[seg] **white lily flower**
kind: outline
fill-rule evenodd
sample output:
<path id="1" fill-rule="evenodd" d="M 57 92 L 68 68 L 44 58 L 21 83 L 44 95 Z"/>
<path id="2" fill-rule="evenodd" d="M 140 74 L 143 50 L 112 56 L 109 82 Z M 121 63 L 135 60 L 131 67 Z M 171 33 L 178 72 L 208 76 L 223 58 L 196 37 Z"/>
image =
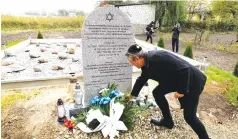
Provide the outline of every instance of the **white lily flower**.
<path id="1" fill-rule="evenodd" d="M 109 90 L 108 88 L 104 88 L 100 90 L 99 93 L 103 93 Z"/>
<path id="2" fill-rule="evenodd" d="M 86 133 L 90 133 L 99 131 L 105 126 L 105 122 L 106 116 L 102 114 L 100 110 L 99 109 L 95 110 L 91 109 L 88 112 L 88 113 L 86 117 L 86 123 L 89 124 L 93 119 L 97 119 L 100 123 L 94 130 L 92 130 L 85 125 L 85 124 L 81 122 L 76 126 L 79 128 L 84 132 Z"/>
<path id="3" fill-rule="evenodd" d="M 102 130 L 102 131 L 104 138 L 108 136 L 109 134 L 110 138 L 115 138 L 113 137 L 118 136 L 119 138 L 119 131 L 117 130 L 126 130 L 124 131 L 128 130 L 124 123 L 123 122 L 119 120 L 123 112 L 124 107 L 125 106 L 119 103 L 114 103 L 115 98 L 114 97 L 111 101 L 110 106 L 110 117 L 108 117 L 106 121 L 106 125 Z"/>
<path id="4" fill-rule="evenodd" d="M 89 124 L 93 119 L 97 119 L 100 123 L 104 121 L 104 117 L 100 110 L 99 109 L 95 110 L 91 109 L 88 111 L 88 113 L 86 117 L 86 123 Z"/>

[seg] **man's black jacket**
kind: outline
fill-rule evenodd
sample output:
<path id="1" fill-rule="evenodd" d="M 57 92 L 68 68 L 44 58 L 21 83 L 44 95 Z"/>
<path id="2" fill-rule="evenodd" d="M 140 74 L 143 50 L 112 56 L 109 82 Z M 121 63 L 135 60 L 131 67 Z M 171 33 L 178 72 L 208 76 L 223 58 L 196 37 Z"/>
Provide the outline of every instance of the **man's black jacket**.
<path id="1" fill-rule="evenodd" d="M 177 39 L 179 38 L 180 32 L 180 28 L 176 27 L 175 27 L 171 30 L 173 31 L 172 38 Z"/>
<path id="2" fill-rule="evenodd" d="M 158 93 L 165 93 L 174 92 L 176 91 L 181 94 L 185 94 L 194 93 L 194 95 L 199 95 L 199 90 L 195 90 L 196 86 L 202 86 L 202 89 L 206 81 L 206 76 L 199 70 L 198 69 L 181 58 L 176 56 L 169 52 L 157 50 L 153 50 L 155 51 L 150 51 L 146 54 L 145 55 L 145 65 L 141 68 L 142 72 L 141 75 L 136 81 L 131 93 L 132 96 L 136 96 L 137 97 L 141 89 L 148 79 L 152 79 L 159 82 L 159 92 L 155 92 Z"/>

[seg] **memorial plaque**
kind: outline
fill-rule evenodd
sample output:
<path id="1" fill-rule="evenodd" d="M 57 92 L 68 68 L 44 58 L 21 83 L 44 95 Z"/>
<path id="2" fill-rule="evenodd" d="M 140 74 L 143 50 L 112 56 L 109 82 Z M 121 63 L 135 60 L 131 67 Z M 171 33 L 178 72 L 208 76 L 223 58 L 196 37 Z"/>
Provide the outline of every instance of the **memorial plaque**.
<path id="1" fill-rule="evenodd" d="M 127 92 L 131 90 L 132 68 L 128 62 L 125 54 L 129 47 L 131 45 L 135 43 L 134 37 L 131 24 L 127 15 L 123 13 L 120 9 L 112 6 L 108 6 L 106 7 L 100 7 L 98 8 L 90 14 L 89 14 L 84 23 L 82 33 L 82 48 L 83 64 L 83 68 L 85 91 L 84 101 L 85 105 L 89 105 L 89 103 L 92 97 L 98 94 L 98 91 L 103 88 L 107 87 L 108 83 L 114 83 L 118 85 L 118 89 L 123 92 Z"/>

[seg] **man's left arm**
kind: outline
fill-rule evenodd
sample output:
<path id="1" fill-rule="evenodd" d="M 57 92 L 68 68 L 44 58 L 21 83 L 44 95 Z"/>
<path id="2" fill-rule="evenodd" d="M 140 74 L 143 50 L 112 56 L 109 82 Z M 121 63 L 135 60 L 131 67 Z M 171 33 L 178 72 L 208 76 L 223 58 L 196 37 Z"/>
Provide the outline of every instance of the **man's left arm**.
<path id="1" fill-rule="evenodd" d="M 148 77 L 143 74 L 143 71 L 142 74 L 140 77 L 139 76 L 135 83 L 132 90 L 131 94 L 129 95 L 127 99 L 129 100 L 127 101 L 129 101 L 134 98 L 138 97 L 140 91 L 146 82 L 148 81 Z"/>
<path id="2" fill-rule="evenodd" d="M 144 74 L 142 71 L 142 75 L 139 77 L 138 78 L 135 83 L 132 90 L 131 95 L 135 97 L 138 97 L 140 91 L 144 85 L 148 80 L 148 77 L 145 75 Z"/>

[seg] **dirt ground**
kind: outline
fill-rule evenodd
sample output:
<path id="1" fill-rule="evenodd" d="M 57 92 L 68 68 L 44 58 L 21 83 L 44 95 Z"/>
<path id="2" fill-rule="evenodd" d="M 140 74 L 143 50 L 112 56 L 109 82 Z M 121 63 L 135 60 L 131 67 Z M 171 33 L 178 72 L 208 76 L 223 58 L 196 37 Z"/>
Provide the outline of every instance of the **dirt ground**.
<path id="1" fill-rule="evenodd" d="M 9 106 L 7 109 L 2 110 L 1 125 L 2 123 L 1 137 L 4 139 L 65 139 L 72 139 L 91 138 L 98 139 L 102 138 L 102 134 L 99 132 L 92 134 L 86 134 L 79 130 L 78 130 L 73 134 L 67 130 L 67 128 L 61 125 L 57 124 L 57 107 L 56 103 L 58 98 L 61 98 L 68 103 L 68 95 L 66 92 L 66 86 L 55 86 L 51 87 L 39 88 L 40 94 L 28 100 L 18 102 Z M 219 88 L 210 90 L 215 86 L 207 86 L 201 96 L 197 114 L 204 124 L 209 134 L 212 139 L 238 139 L 238 109 L 228 103 L 224 96 L 219 93 Z M 197 138 L 195 133 L 191 129 L 185 122 L 183 118 L 183 112 L 178 107 L 176 101 L 173 97 L 173 94 L 169 94 L 167 97 L 171 107 L 172 116 L 176 126 L 171 130 L 156 127 L 150 125 L 149 120 L 152 117 L 160 117 L 161 115 L 159 108 L 150 109 L 147 114 L 138 119 L 137 120 L 138 124 L 136 124 L 133 130 L 125 133 L 120 133 L 121 138 L 127 139 L 128 138 L 139 138 L 143 139 L 154 138 L 172 138 L 195 139 Z M 16 90 L 2 90 L 3 94 L 7 94 L 14 93 Z M 31 93 L 34 89 L 25 89 L 21 91 Z"/>
<path id="2" fill-rule="evenodd" d="M 57 107 L 56 103 L 58 98 L 61 98 L 65 100 L 66 96 L 66 89 L 59 86 L 55 87 L 38 89 L 42 92 L 38 96 L 29 100 L 19 102 L 10 106 L 10 107 L 2 111 L 2 116 L 1 120 L 2 126 L 2 138 L 9 139 L 28 139 L 37 138 L 35 139 L 42 138 L 55 138 L 54 134 L 61 130 L 55 130 L 63 126 L 57 125 Z M 34 90 L 32 89 L 27 89 L 23 91 L 30 93 Z M 4 92 L 3 90 L 3 94 L 15 92 L 14 91 L 10 91 Z"/>
<path id="3" fill-rule="evenodd" d="M 18 102 L 1 111 L 2 115 L 1 120 L 2 127 L 1 134 L 2 139 L 56 139 L 67 138 L 71 139 L 76 138 L 102 138 L 101 134 L 93 134 L 91 135 L 85 134 L 77 130 L 77 132 L 73 134 L 69 133 L 66 128 L 57 124 L 57 109 L 56 102 L 58 98 L 62 98 L 63 100 L 67 100 L 66 86 L 56 86 L 50 87 L 39 88 L 40 94 L 28 100 Z M 212 139 L 238 139 L 238 109 L 228 103 L 225 97 L 221 92 L 221 88 L 214 83 L 206 86 L 201 96 L 198 111 L 198 116 L 204 123 L 209 134 Z M 172 114 L 175 122 L 175 127 L 173 130 L 169 130 L 158 128 L 151 128 L 147 120 L 143 125 L 139 124 L 135 126 L 141 130 L 140 132 L 134 130 L 122 135 L 122 138 L 140 138 L 144 139 L 151 138 L 182 138 L 186 139 L 197 138 L 195 134 L 189 126 L 185 122 L 183 119 L 183 115 L 181 110 L 173 107 L 171 107 Z M 235 54 L 207 49 L 200 47 L 194 47 L 194 55 L 197 60 L 201 59 L 206 55 L 210 64 L 221 68 L 231 73 L 238 58 L 238 54 Z M 80 32 L 43 32 L 46 38 L 80 38 Z M 2 42 L 6 43 L 15 39 L 27 38 L 30 33 L 32 38 L 37 37 L 35 32 L 22 32 L 24 33 L 8 34 L 2 34 Z M 194 34 L 182 34 L 181 37 L 179 54 L 182 54 L 185 45 L 185 41 L 192 38 Z M 159 108 L 155 108 L 150 110 L 144 118 L 149 119 L 151 115 L 154 116 L 159 116 Z M 165 39 L 166 50 L 171 48 L 171 42 L 169 37 Z M 8 94 L 15 93 L 15 90 L 1 90 L 2 96 Z M 226 35 L 227 40 L 231 41 L 235 34 Z M 25 89 L 21 92 L 32 92 L 36 89 Z M 171 95 L 168 99 L 169 103 L 175 103 Z M 144 40 L 145 36 L 135 36 L 140 39 Z M 154 42 L 157 42 L 156 36 Z M 215 40 L 213 35 L 211 38 Z"/>

